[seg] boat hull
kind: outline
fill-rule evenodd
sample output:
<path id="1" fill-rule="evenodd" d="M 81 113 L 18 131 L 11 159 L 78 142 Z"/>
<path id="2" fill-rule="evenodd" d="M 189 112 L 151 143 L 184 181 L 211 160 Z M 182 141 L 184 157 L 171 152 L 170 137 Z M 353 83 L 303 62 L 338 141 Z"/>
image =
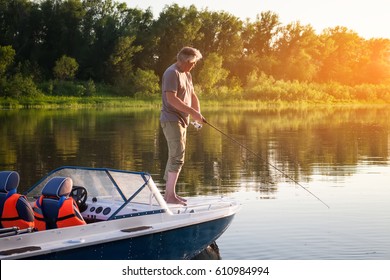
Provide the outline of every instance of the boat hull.
<path id="1" fill-rule="evenodd" d="M 205 249 L 209 245 L 219 238 L 228 227 L 232 221 L 234 215 L 230 215 L 219 219 L 165 231 L 114 241 L 66 250 L 58 251 L 34 256 L 26 259 L 72 260 L 167 260 L 191 259 Z"/>

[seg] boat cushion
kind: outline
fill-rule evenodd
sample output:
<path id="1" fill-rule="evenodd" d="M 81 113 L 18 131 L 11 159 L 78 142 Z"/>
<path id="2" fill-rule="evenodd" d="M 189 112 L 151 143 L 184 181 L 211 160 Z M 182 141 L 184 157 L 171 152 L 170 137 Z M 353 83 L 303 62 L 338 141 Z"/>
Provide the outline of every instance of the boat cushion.
<path id="1" fill-rule="evenodd" d="M 59 208 L 59 201 L 55 199 L 48 198 L 44 198 L 42 202 L 42 206 L 44 217 L 44 218 L 46 225 L 46 229 L 50 229 L 57 228 L 57 224 L 56 223 L 58 218 Z"/>
<path id="2" fill-rule="evenodd" d="M 14 171 L 1 171 L 0 174 L 0 192 L 6 193 L 12 190 L 16 190 L 19 184 L 19 182 L 20 178 L 18 173 Z"/>
<path id="3" fill-rule="evenodd" d="M 60 198 L 63 196 L 69 196 L 70 192 L 72 191 L 73 183 L 72 179 L 68 177 L 53 177 L 47 182 L 42 191 L 42 195 L 47 196 L 54 196 L 58 198 Z"/>

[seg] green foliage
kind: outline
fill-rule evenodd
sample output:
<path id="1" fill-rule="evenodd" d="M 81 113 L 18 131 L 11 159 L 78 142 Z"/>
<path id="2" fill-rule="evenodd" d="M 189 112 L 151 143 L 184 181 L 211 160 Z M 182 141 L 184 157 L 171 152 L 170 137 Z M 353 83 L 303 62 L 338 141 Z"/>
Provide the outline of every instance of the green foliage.
<path id="1" fill-rule="evenodd" d="M 13 62 L 15 54 L 15 50 L 11 47 L 13 46 L 0 46 L 0 77 L 5 74 L 7 69 Z"/>
<path id="2" fill-rule="evenodd" d="M 324 55 L 321 60 L 322 66 L 318 72 L 319 81 L 332 82 L 338 82 L 344 84 L 352 85 L 366 82 L 367 80 L 361 74 L 363 64 L 367 63 L 367 54 L 365 50 L 365 42 L 358 34 L 343 27 L 338 26 L 334 28 L 329 28 L 325 30 L 322 36 L 322 40 L 326 42 L 327 49 L 323 50 Z"/>
<path id="3" fill-rule="evenodd" d="M 273 50 L 273 42 L 277 35 L 278 34 L 281 23 L 278 15 L 270 11 L 266 11 L 257 16 L 256 22 L 247 22 L 246 27 L 243 33 L 242 37 L 245 44 L 246 52 L 249 54 L 254 54 L 269 55 Z"/>
<path id="4" fill-rule="evenodd" d="M 85 86 L 86 90 L 85 93 L 85 95 L 90 97 L 91 96 L 95 96 L 96 94 L 96 87 L 94 81 L 90 79 L 91 80 L 88 80 Z"/>
<path id="5" fill-rule="evenodd" d="M 55 66 L 53 69 L 54 76 L 59 79 L 62 80 L 71 80 L 74 78 L 77 71 L 79 67 L 79 65 L 75 59 L 67 56 L 63 55 L 60 59 L 56 61 Z"/>
<path id="6" fill-rule="evenodd" d="M 319 67 L 319 63 L 317 55 L 317 49 L 320 44 L 319 39 L 311 25 L 303 26 L 298 22 L 296 22 L 280 28 L 280 33 L 281 35 L 275 43 L 277 47 L 276 51 L 278 58 L 278 65 L 275 70 L 274 76 L 281 79 L 290 80 L 311 81 L 316 77 Z"/>
<path id="7" fill-rule="evenodd" d="M 278 100 L 280 97 L 280 92 L 277 88 L 275 84 L 275 80 L 271 76 L 267 76 L 263 71 L 259 76 L 257 71 L 253 71 L 248 75 L 244 92 L 244 98 L 250 100 L 260 99 L 263 100 Z"/>
<path id="8" fill-rule="evenodd" d="M 159 78 L 153 71 L 149 70 L 147 70 L 137 69 L 133 77 L 133 91 L 135 96 L 138 97 L 152 97 L 157 95 L 161 93 L 160 92 Z"/>
<path id="9" fill-rule="evenodd" d="M 151 31 L 154 35 L 158 43 L 156 47 L 154 55 L 156 59 L 155 72 L 161 77 L 166 68 L 176 60 L 176 54 L 183 46 L 190 45 L 196 46 L 199 39 L 199 31 L 202 25 L 201 19 L 199 15 L 199 12 L 193 4 L 189 8 L 181 7 L 175 3 L 170 6 L 166 6 L 157 19 Z"/>
<path id="10" fill-rule="evenodd" d="M 239 18 L 225 12 L 213 12 L 206 10 L 198 12 L 202 23 L 199 30 L 197 44 L 202 51 L 207 54 L 210 53 L 216 53 L 224 58 L 225 61 L 230 61 L 241 55 L 241 51 L 243 48 L 243 42 L 239 33 L 243 30 L 243 23 Z"/>
<path id="11" fill-rule="evenodd" d="M 7 75 L 7 69 L 12 65 L 15 55 L 15 50 L 10 46 L 0 46 L 0 96 L 5 97 L 19 98 L 24 97 L 35 97 L 41 95 L 41 92 L 37 88 L 31 76 L 25 76 L 21 73 L 17 73 L 12 75 Z"/>
<path id="12" fill-rule="evenodd" d="M 65 96 L 92 96 L 101 92 L 101 85 L 105 86 L 103 93 L 121 96 L 149 96 L 158 93 L 155 73 L 159 79 L 167 67 L 176 60 L 177 51 L 188 44 L 200 49 L 205 58 L 192 72 L 198 92 L 206 98 L 225 99 L 245 99 L 277 102 L 281 100 L 305 102 L 385 102 L 389 101 L 390 67 L 390 38 L 366 40 L 347 28 L 339 26 L 326 29 L 320 34 L 316 34 L 311 26 L 295 22 L 282 25 L 277 14 L 269 11 L 261 12 L 255 21 L 244 21 L 233 15 L 223 11 L 198 10 L 194 5 L 186 7 L 175 4 L 167 5 L 156 18 L 150 9 L 145 10 L 128 8 L 126 4 L 111 0 L 44 0 L 40 1 L 24 0 L 0 0 L 0 96 L 36 95 L 37 91 L 34 83 L 39 82 L 41 90 L 50 95 Z M 48 82 L 54 77 L 64 82 Z M 21 81 L 21 87 L 16 86 L 17 81 Z M 30 94 L 26 88 L 33 88 Z"/>
<path id="13" fill-rule="evenodd" d="M 215 87 L 224 83 L 229 73 L 227 70 L 222 67 L 223 62 L 223 58 L 219 55 L 215 53 L 210 53 L 204 61 L 203 66 L 200 70 L 198 80 L 201 86 L 204 90 L 206 94 L 210 94 Z"/>
<path id="14" fill-rule="evenodd" d="M 55 81 L 54 81 L 53 85 L 52 94 L 56 96 L 85 96 L 87 91 L 85 86 L 84 85 L 80 83 L 76 83 L 72 81 L 65 81 L 59 80 Z"/>
<path id="15" fill-rule="evenodd" d="M 243 90 L 241 82 L 237 77 L 232 77 L 228 79 L 226 88 L 227 92 L 226 93 L 225 98 L 230 99 L 240 99 L 242 98 Z M 223 92 L 222 88 L 221 91 Z"/>
<path id="16" fill-rule="evenodd" d="M 351 87 L 349 86 L 343 85 L 339 83 L 331 82 L 333 83 L 328 83 L 321 85 L 321 88 L 323 92 L 327 93 L 327 95 L 331 96 L 331 99 L 336 100 L 342 101 L 346 101 L 351 100 L 351 96 L 350 91 L 351 93 Z"/>
<path id="17" fill-rule="evenodd" d="M 229 71 L 223 68 L 223 57 L 215 53 L 210 53 L 204 60 L 203 64 L 199 72 L 197 83 L 196 92 L 205 97 L 209 99 L 223 100 L 224 99 L 238 99 L 242 98 L 242 92 L 241 81 L 236 77 L 232 76 L 228 78 L 229 74 Z"/>
<path id="18" fill-rule="evenodd" d="M 41 95 L 42 93 L 39 91 L 31 77 L 25 77 L 20 74 L 16 74 L 12 76 L 2 85 L 4 86 L 3 90 L 4 90 L 3 96 L 8 97 L 16 98 L 27 97 L 36 97 Z"/>
<path id="19" fill-rule="evenodd" d="M 113 53 L 110 56 L 108 60 L 107 65 L 109 69 L 108 73 L 110 76 L 108 79 L 113 82 L 121 81 L 125 81 L 126 79 L 130 79 L 133 69 L 132 59 L 135 53 L 141 51 L 143 47 L 137 46 L 133 46 L 133 44 L 135 37 L 124 36 L 126 37 L 120 37 L 114 47 Z"/>

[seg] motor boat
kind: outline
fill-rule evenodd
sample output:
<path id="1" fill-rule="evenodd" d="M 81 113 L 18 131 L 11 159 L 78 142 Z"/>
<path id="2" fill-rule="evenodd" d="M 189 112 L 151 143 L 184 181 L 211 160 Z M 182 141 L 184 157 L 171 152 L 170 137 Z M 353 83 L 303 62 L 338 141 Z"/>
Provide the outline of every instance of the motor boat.
<path id="1" fill-rule="evenodd" d="M 71 178 L 73 183 L 70 195 L 76 201 L 85 224 L 55 228 L 37 231 L 33 228 L 21 229 L 14 227 L 0 229 L 0 259 L 38 259 L 93 260 L 98 259 L 107 260 L 111 259 L 118 260 L 137 259 L 154 260 L 191 259 L 218 239 L 229 226 L 240 207 L 240 202 L 227 197 L 188 197 L 185 205 L 167 203 L 149 173 L 141 172 L 136 172 L 103 168 L 65 166 L 52 171 L 28 190 L 25 194 L 32 206 L 39 198 L 47 185 L 55 178 Z"/>

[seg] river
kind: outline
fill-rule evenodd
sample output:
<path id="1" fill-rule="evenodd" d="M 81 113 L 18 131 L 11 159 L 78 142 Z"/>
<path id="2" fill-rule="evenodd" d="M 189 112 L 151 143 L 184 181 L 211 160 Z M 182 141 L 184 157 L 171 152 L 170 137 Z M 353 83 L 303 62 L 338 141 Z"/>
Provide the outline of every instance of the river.
<path id="1" fill-rule="evenodd" d="M 371 260 L 390 259 L 390 122 L 390 109 L 382 107 L 360 108 L 344 108 L 328 106 L 298 109 L 273 109 L 261 110 L 250 108 L 205 108 L 202 113 L 215 128 L 205 124 L 199 131 L 189 126 L 187 142 L 186 162 L 177 187 L 179 194 L 189 198 L 202 195 L 223 195 L 238 199 L 242 205 L 231 226 L 217 241 L 221 259 L 325 260 L 329 259 L 346 260 Z M 167 156 L 165 140 L 159 125 L 159 109 L 122 109 L 82 109 L 0 110 L 0 170 L 17 170 L 21 177 L 19 191 L 24 191 L 50 171 L 62 165 L 70 165 L 113 168 L 149 172 L 162 191 L 165 187 L 162 178 Z M 236 140 L 241 146 L 227 137 L 223 133 Z"/>

